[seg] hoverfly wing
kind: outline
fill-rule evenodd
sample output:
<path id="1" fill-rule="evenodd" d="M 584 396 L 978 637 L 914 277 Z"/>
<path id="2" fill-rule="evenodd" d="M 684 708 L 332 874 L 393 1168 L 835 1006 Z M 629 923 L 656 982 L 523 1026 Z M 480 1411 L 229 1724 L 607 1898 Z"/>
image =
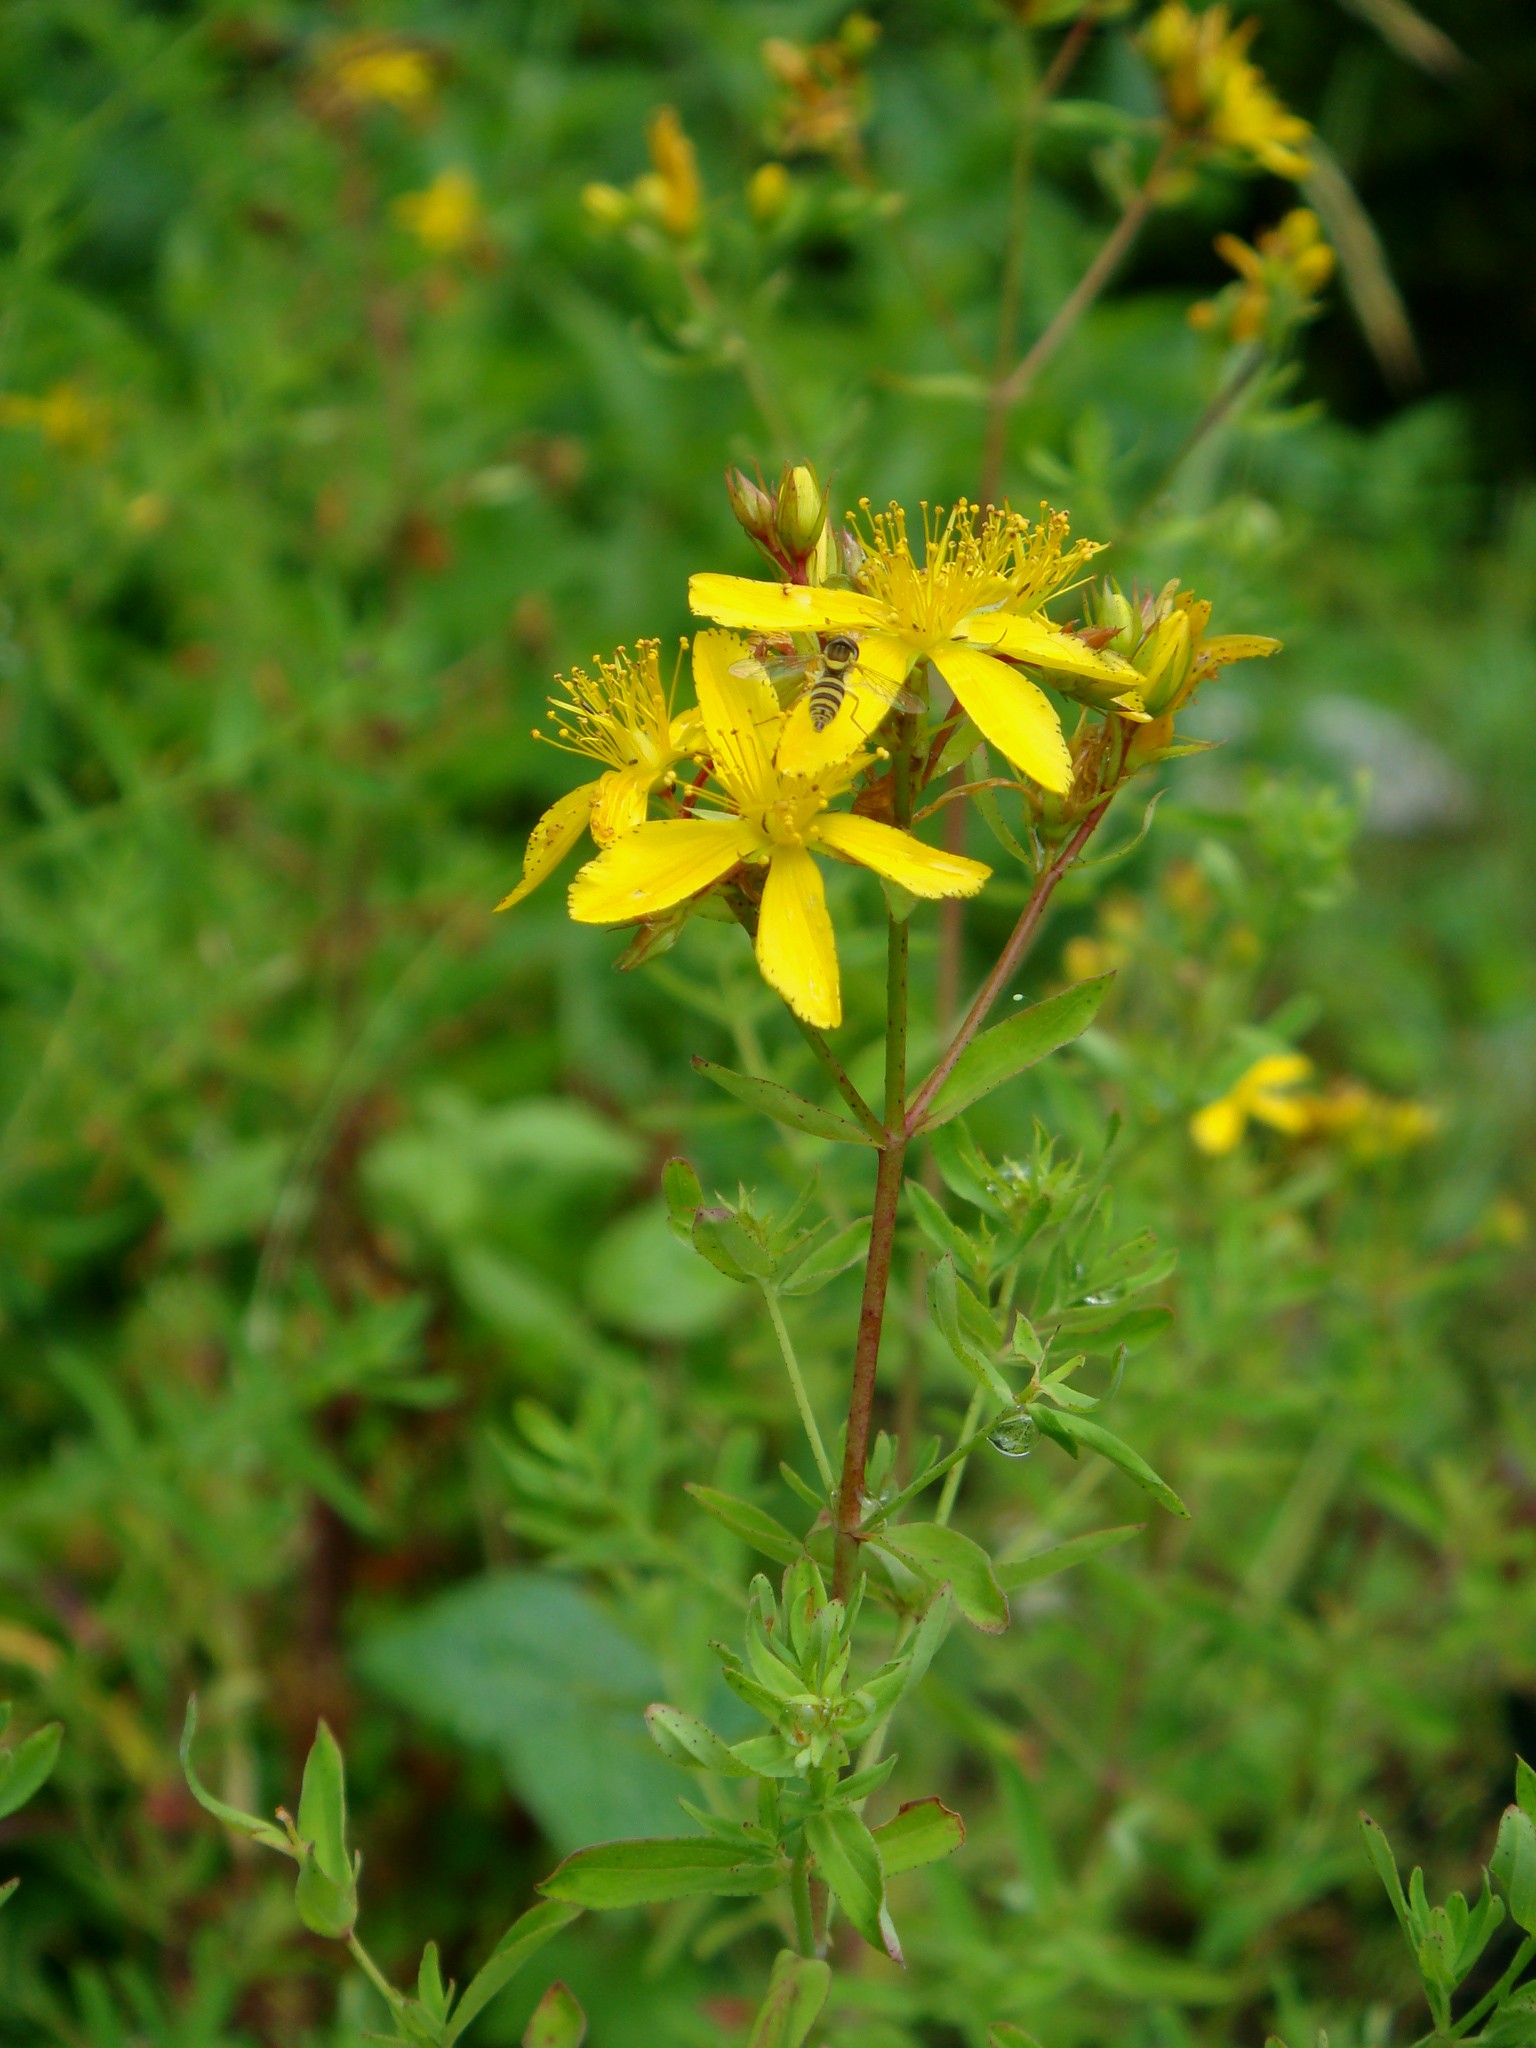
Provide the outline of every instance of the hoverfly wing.
<path id="1" fill-rule="evenodd" d="M 808 665 L 803 660 L 785 659 L 777 657 L 761 658 L 749 656 L 730 665 L 728 672 L 735 677 L 752 680 L 767 679 L 775 684 L 803 677 Z"/>

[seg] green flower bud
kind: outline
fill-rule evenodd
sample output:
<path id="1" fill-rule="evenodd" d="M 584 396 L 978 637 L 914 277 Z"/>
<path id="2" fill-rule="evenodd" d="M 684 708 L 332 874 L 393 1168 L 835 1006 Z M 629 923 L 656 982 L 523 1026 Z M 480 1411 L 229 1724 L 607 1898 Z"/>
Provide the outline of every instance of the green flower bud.
<path id="1" fill-rule="evenodd" d="M 780 544 L 788 557 L 798 561 L 806 559 L 816 547 L 826 522 L 828 497 L 810 464 L 785 465 L 778 488 L 776 508 L 776 528 Z"/>
<path id="2" fill-rule="evenodd" d="M 775 501 L 763 487 L 736 468 L 728 468 L 725 474 L 725 483 L 733 514 L 744 530 L 753 540 L 772 548 L 775 537 Z"/>
<path id="3" fill-rule="evenodd" d="M 1146 679 L 1142 693 L 1145 707 L 1155 718 L 1177 707 L 1191 671 L 1194 651 L 1188 614 L 1179 609 L 1164 617 L 1144 644 L 1136 665 Z"/>

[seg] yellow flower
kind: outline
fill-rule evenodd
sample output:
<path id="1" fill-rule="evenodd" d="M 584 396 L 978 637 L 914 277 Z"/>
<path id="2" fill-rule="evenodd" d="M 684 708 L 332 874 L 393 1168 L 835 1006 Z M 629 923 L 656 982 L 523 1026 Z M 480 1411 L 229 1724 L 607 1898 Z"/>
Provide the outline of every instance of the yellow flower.
<path id="1" fill-rule="evenodd" d="M 418 111 L 431 99 L 435 85 L 434 65 L 424 51 L 391 37 L 362 35 L 348 38 L 328 52 L 321 67 L 328 82 L 340 97 L 357 105 L 384 104 L 404 113 Z"/>
<path id="2" fill-rule="evenodd" d="M 702 191 L 694 148 L 673 108 L 664 105 L 652 117 L 647 126 L 647 143 L 653 171 L 637 181 L 633 189 L 638 202 L 674 239 L 685 240 L 696 232 L 702 218 Z"/>
<path id="3" fill-rule="evenodd" d="M 1235 1151 L 1251 1119 L 1284 1132 L 1297 1135 L 1309 1128 L 1310 1113 L 1307 1101 L 1289 1092 L 1311 1072 L 1311 1063 L 1304 1055 L 1290 1053 L 1265 1056 L 1253 1064 L 1224 1095 L 1199 1110 L 1190 1122 L 1191 1135 L 1200 1150 L 1215 1157 Z"/>
<path id="4" fill-rule="evenodd" d="M 1171 120 L 1190 138 L 1244 159 L 1278 176 L 1294 180 L 1306 176 L 1311 166 L 1303 148 L 1311 133 L 1307 123 L 1284 107 L 1246 53 L 1259 24 L 1253 20 L 1231 29 L 1227 6 L 1218 3 L 1198 15 L 1181 0 L 1165 0 L 1142 33 L 1142 48 L 1160 76 Z"/>
<path id="5" fill-rule="evenodd" d="M 791 177 L 785 165 L 775 159 L 761 164 L 748 181 L 746 196 L 749 210 L 759 225 L 769 225 L 783 214 L 791 195 Z"/>
<path id="6" fill-rule="evenodd" d="M 782 38 L 769 38 L 762 46 L 763 64 L 781 91 L 772 122 L 773 140 L 785 154 L 821 154 L 850 167 L 857 165 L 861 151 L 861 130 L 868 113 L 868 91 L 863 67 L 880 34 L 878 23 L 858 12 L 846 18 L 835 38 L 804 46 Z"/>
<path id="7" fill-rule="evenodd" d="M 872 819 L 828 810 L 871 757 L 848 758 L 816 775 L 787 774 L 775 758 L 788 721 L 763 678 L 737 675 L 748 644 L 729 634 L 705 630 L 694 638 L 693 668 L 707 751 L 728 812 L 641 823 L 578 872 L 570 888 L 570 915 L 580 923 L 617 924 L 655 915 L 711 888 L 743 862 L 766 867 L 754 947 L 761 973 L 800 1017 L 820 1028 L 841 1023 L 840 979 L 834 936 L 813 849 L 869 867 L 914 895 L 927 898 L 975 894 L 991 871 L 979 862 L 935 850 L 907 833 Z"/>
<path id="8" fill-rule="evenodd" d="M 983 736 L 1043 788 L 1064 793 L 1072 781 L 1072 764 L 1057 714 L 1041 689 L 1007 662 L 1021 661 L 1072 686 L 1095 681 L 1134 691 L 1138 678 L 1119 656 L 1099 652 L 1043 616 L 1039 609 L 1099 548 L 1086 540 L 1066 547 L 1066 515 L 1050 514 L 1033 526 L 1019 514 L 961 503 L 948 513 L 925 511 L 924 560 L 919 566 L 911 550 L 901 507 L 871 515 L 866 500 L 856 589 L 777 584 L 713 573 L 690 579 L 690 607 L 721 624 L 770 635 L 844 633 L 857 638 L 859 652 L 842 707 L 820 735 L 814 733 L 804 697 L 794 706 L 783 759 L 804 773 L 830 764 L 865 740 L 889 709 L 889 694 L 921 659 L 930 659 Z M 886 687 L 871 687 L 859 673 L 866 668 Z"/>
<path id="9" fill-rule="evenodd" d="M 0 394 L 0 426 L 35 427 L 48 443 L 63 453 L 84 457 L 98 457 L 107 453 L 111 440 L 111 413 L 107 406 L 71 381 L 57 381 L 40 397 L 12 393 Z"/>
<path id="10" fill-rule="evenodd" d="M 446 256 L 461 253 L 483 238 L 485 221 L 476 181 L 469 172 L 459 167 L 443 169 L 425 189 L 396 197 L 391 210 L 395 221 L 433 255 Z"/>
<path id="11" fill-rule="evenodd" d="M 604 773 L 557 800 L 535 825 L 525 850 L 522 881 L 495 908 L 512 909 L 548 877 L 586 829 L 602 848 L 644 823 L 651 794 L 673 782 L 677 763 L 693 752 L 699 738 L 696 713 L 671 714 L 671 692 L 663 689 L 659 673 L 659 642 L 638 641 L 634 658 L 622 648 L 609 660 L 597 659 L 595 676 L 580 667 L 556 679 L 567 695 L 548 699 L 554 732 L 533 734 L 552 745 L 604 764 Z"/>
<path id="12" fill-rule="evenodd" d="M 1301 1098 L 1308 1115 L 1308 1134 L 1337 1141 L 1357 1159 L 1368 1162 L 1399 1154 L 1429 1141 L 1440 1128 L 1440 1118 L 1432 1107 L 1415 1101 L 1384 1097 L 1359 1081 L 1347 1080 L 1336 1082 L 1326 1094 Z"/>
<path id="13" fill-rule="evenodd" d="M 1240 343 L 1262 338 L 1275 310 L 1286 328 L 1311 318 L 1317 312 L 1319 294 L 1334 272 L 1335 258 L 1315 213 L 1305 207 L 1290 211 L 1278 225 L 1261 233 L 1255 248 L 1228 232 L 1216 237 L 1215 249 L 1238 272 L 1240 281 L 1215 298 L 1190 308 L 1190 323 L 1205 331 L 1224 323 L 1231 340 Z"/>

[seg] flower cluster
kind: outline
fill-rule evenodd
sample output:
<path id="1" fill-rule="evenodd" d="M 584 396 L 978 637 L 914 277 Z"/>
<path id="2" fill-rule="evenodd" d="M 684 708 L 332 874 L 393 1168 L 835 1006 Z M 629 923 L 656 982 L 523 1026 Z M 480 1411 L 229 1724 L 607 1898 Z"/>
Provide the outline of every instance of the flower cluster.
<path id="1" fill-rule="evenodd" d="M 864 65 L 880 34 L 879 25 L 862 12 L 847 17 L 833 38 L 806 46 L 776 37 L 763 43 L 763 61 L 780 92 L 771 122 L 774 147 L 786 155 L 823 156 L 850 168 L 859 162 L 862 146 L 862 129 L 868 114 L 868 94 Z"/>
<path id="2" fill-rule="evenodd" d="M 619 228 L 636 224 L 658 228 L 676 243 L 688 242 L 698 231 L 703 219 L 703 191 L 694 147 L 673 107 L 665 106 L 655 111 L 647 125 L 647 148 L 652 168 L 623 189 L 606 183 L 589 183 L 582 192 L 582 202 L 590 218 L 600 227 Z"/>
<path id="3" fill-rule="evenodd" d="M 1416 1101 L 1384 1097 L 1356 1080 L 1338 1080 L 1321 1093 L 1303 1088 L 1313 1069 L 1305 1055 L 1289 1052 L 1265 1055 L 1251 1065 L 1223 1095 L 1199 1110 L 1191 1120 L 1191 1134 L 1198 1149 L 1214 1157 L 1235 1152 L 1251 1122 L 1257 1122 L 1292 1138 L 1336 1143 L 1358 1161 L 1371 1162 L 1410 1150 L 1434 1137 L 1440 1122 L 1433 1108 Z"/>
<path id="4" fill-rule="evenodd" d="M 1169 117 L 1186 142 L 1291 181 L 1305 177 L 1311 167 L 1304 148 L 1312 132 L 1306 122 L 1283 106 L 1246 53 L 1259 25 L 1252 20 L 1233 29 L 1226 5 L 1217 4 L 1198 14 L 1181 0 L 1164 0 L 1142 34 L 1142 48 L 1159 76 Z"/>
<path id="5" fill-rule="evenodd" d="M 1336 259 L 1314 211 L 1296 207 L 1275 226 L 1260 233 L 1254 246 L 1227 232 L 1214 240 L 1217 251 L 1238 274 L 1238 279 L 1212 300 L 1199 302 L 1189 310 L 1190 323 L 1202 331 L 1218 330 L 1235 343 L 1257 342 L 1271 336 L 1278 339 L 1317 315 L 1321 292 L 1333 275 Z"/>
<path id="6" fill-rule="evenodd" d="M 913 829 L 915 797 L 956 762 L 990 747 L 1010 772 L 985 780 L 985 790 L 1011 786 L 1047 839 L 1103 804 L 1127 776 L 1173 752 L 1173 714 L 1226 662 L 1275 650 L 1276 641 L 1207 634 L 1211 608 L 1172 582 L 1160 594 L 1128 599 L 1112 584 L 1086 594 L 1084 626 L 1052 619 L 1046 604 L 1079 583 L 1099 544 L 1070 537 L 1068 517 L 1043 506 L 1035 522 L 1006 507 L 923 508 L 921 546 L 914 547 L 902 507 L 862 508 L 839 529 L 828 527 L 826 494 L 809 466 L 786 467 L 775 491 L 734 471 L 726 479 L 736 517 L 777 572 L 773 580 L 703 572 L 690 579 L 690 608 L 711 623 L 691 644 L 695 706 L 675 707 L 682 662 L 664 687 L 655 641 L 571 672 L 550 702 L 549 742 L 597 763 L 601 773 L 557 800 L 533 829 L 521 879 L 500 907 L 519 904 L 587 833 L 599 849 L 570 885 L 569 912 L 579 923 L 640 926 L 639 959 L 706 904 L 750 930 L 762 975 L 806 1024 L 829 1029 L 843 1017 L 838 958 L 819 860 L 865 866 L 911 898 L 973 895 L 991 871 L 966 855 L 929 846 Z M 1069 737 L 1060 702 L 1080 707 Z"/>

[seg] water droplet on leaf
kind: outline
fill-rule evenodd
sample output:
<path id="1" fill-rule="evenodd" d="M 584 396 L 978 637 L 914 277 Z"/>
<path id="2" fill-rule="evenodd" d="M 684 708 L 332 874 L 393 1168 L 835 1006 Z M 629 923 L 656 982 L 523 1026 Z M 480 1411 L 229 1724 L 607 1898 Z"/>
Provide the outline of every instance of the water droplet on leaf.
<path id="1" fill-rule="evenodd" d="M 1038 1441 L 1040 1433 L 1039 1426 L 1027 1409 L 1021 1406 L 1004 1415 L 989 1433 L 989 1441 L 992 1447 L 1005 1456 L 1019 1458 L 1029 1455 Z"/>

